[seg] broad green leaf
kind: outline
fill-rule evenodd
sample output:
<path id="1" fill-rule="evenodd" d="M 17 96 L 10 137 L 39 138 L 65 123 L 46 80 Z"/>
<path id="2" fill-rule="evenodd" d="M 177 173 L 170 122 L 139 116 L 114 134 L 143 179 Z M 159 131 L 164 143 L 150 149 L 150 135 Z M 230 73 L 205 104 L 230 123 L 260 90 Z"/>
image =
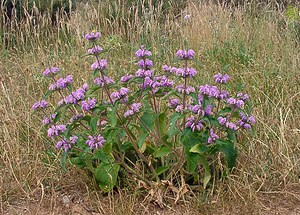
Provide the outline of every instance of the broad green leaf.
<path id="1" fill-rule="evenodd" d="M 155 157 L 159 158 L 164 156 L 168 154 L 171 150 L 171 149 L 163 145 L 164 146 L 159 147 L 154 153 L 154 157 Z"/>
<path id="2" fill-rule="evenodd" d="M 219 151 L 223 152 L 226 162 L 227 160 L 229 170 L 230 170 L 234 167 L 236 162 L 237 152 L 233 142 L 229 141 L 221 140 L 220 139 L 216 141 L 216 147 L 217 147 Z"/>
<path id="3" fill-rule="evenodd" d="M 178 113 L 176 113 L 171 117 L 170 122 L 170 127 L 168 132 L 168 136 L 170 136 L 170 137 L 174 135 L 179 133 L 179 129 L 176 127 L 177 121 L 177 120 L 182 118 L 184 116 Z"/>
<path id="4" fill-rule="evenodd" d="M 115 107 L 112 107 L 111 111 L 108 111 L 108 117 L 111 124 L 111 127 L 115 127 L 117 124 L 117 117 L 116 113 L 117 109 L 117 105 L 113 106 Z"/>
<path id="5" fill-rule="evenodd" d="M 162 166 L 156 169 L 156 171 L 157 176 L 158 176 L 163 173 L 169 169 L 170 168 L 166 166 Z"/>
<path id="6" fill-rule="evenodd" d="M 112 190 L 115 185 L 117 181 L 119 169 L 120 169 L 120 165 L 118 164 L 111 164 L 103 162 L 96 168 L 95 173 L 95 177 L 101 190 L 108 192 Z"/>
<path id="7" fill-rule="evenodd" d="M 161 134 L 165 134 L 166 130 L 166 122 L 167 116 L 165 112 L 163 112 L 158 115 L 159 129 Z"/>
<path id="8" fill-rule="evenodd" d="M 197 153 L 201 155 L 202 155 L 209 151 L 208 147 L 207 146 L 200 143 L 198 144 L 197 144 L 190 149 L 189 151 L 193 153 Z"/>
<path id="9" fill-rule="evenodd" d="M 152 130 L 154 128 L 155 116 L 154 112 L 152 110 L 149 110 L 145 111 L 141 118 L 141 119 L 145 125 L 146 125 L 149 130 Z M 143 127 L 145 126 L 141 125 L 142 129 L 146 131 L 147 131 L 147 129 Z"/>
<path id="10" fill-rule="evenodd" d="M 202 156 L 200 156 L 199 161 L 204 167 L 205 171 L 203 182 L 203 188 L 206 189 L 206 187 L 209 182 L 211 178 L 211 174 L 209 164 L 207 160 Z"/>
<path id="11" fill-rule="evenodd" d="M 139 148 L 140 150 L 145 143 L 145 140 L 148 135 L 147 133 L 144 133 L 139 136 L 138 144 L 137 142 Z"/>
<path id="12" fill-rule="evenodd" d="M 91 130 L 94 134 L 96 132 L 97 126 L 98 117 L 92 117 L 90 120 L 90 124 L 89 122 Z"/>

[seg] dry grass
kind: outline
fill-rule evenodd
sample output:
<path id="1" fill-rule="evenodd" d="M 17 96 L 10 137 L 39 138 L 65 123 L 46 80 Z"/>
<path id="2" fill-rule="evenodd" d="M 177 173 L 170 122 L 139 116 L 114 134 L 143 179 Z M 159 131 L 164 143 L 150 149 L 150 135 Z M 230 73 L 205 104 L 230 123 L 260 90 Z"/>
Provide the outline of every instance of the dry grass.
<path id="1" fill-rule="evenodd" d="M 82 4 L 69 21 L 63 20 L 55 30 L 47 28 L 48 17 L 40 17 L 40 27 L 33 28 L 31 24 L 24 24 L 14 32 L 16 37 L 14 50 L 2 50 L 0 66 L 0 140 L 1 144 L 0 161 L 0 214 L 18 214 L 22 213 L 33 214 L 97 214 L 213 214 L 217 213 L 228 214 L 299 214 L 300 136 L 300 83 L 299 72 L 300 64 L 299 43 L 286 25 L 283 13 L 268 11 L 252 18 L 242 9 L 237 10 L 224 8 L 211 4 L 202 4 L 190 3 L 188 8 L 182 14 L 191 14 L 191 19 L 186 21 L 179 17 L 168 16 L 165 23 L 157 22 L 150 12 L 148 23 L 142 18 L 136 17 L 132 20 L 117 21 L 129 11 L 117 5 L 122 13 L 114 19 L 107 20 L 101 14 L 101 5 Z M 67 173 L 60 168 L 60 160 L 54 149 L 53 144 L 43 137 L 38 117 L 31 114 L 30 108 L 34 101 L 39 99 L 47 87 L 47 82 L 39 75 L 47 65 L 56 65 L 73 74 L 77 79 L 79 84 L 86 80 L 89 72 L 89 63 L 83 56 L 86 46 L 82 38 L 83 34 L 94 28 L 100 29 L 105 36 L 101 44 L 112 49 L 108 54 L 111 74 L 115 75 L 125 72 L 124 68 L 128 68 L 127 72 L 132 72 L 132 54 L 142 41 L 151 44 L 156 61 L 163 60 L 169 63 L 176 48 L 183 47 L 185 37 L 190 47 L 199 52 L 200 65 L 196 65 L 200 75 L 199 82 L 204 82 L 223 66 L 228 63 L 232 65 L 229 72 L 234 79 L 246 84 L 246 88 L 254 101 L 254 112 L 258 120 L 254 137 L 242 139 L 243 143 L 239 148 L 238 164 L 232 175 L 225 181 L 217 181 L 215 187 L 196 193 L 192 203 L 183 202 L 180 206 L 171 204 L 163 210 L 151 204 L 143 204 L 140 193 L 132 187 L 128 191 L 124 190 L 104 196 L 99 191 L 83 170 L 69 166 Z M 145 36 L 142 30 L 148 29 L 147 39 L 140 39 Z M 67 196 L 71 202 L 64 204 L 62 199 Z M 155 16 L 163 16 L 158 9 Z"/>

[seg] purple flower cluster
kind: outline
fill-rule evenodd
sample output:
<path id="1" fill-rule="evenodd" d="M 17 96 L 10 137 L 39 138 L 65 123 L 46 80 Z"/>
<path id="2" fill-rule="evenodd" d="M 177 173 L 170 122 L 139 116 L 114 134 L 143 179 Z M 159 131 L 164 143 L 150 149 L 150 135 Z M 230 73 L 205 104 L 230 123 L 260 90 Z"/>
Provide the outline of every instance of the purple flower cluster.
<path id="1" fill-rule="evenodd" d="M 168 101 L 168 107 L 171 108 L 176 108 L 179 104 L 180 103 L 179 99 L 175 98 L 171 99 Z"/>
<path id="2" fill-rule="evenodd" d="M 222 75 L 221 73 L 217 73 L 219 74 L 214 75 L 215 82 L 218 83 L 222 83 L 220 84 L 227 83 L 229 81 L 230 77 L 228 74 Z"/>
<path id="3" fill-rule="evenodd" d="M 177 68 L 176 71 L 176 75 L 178 76 L 185 77 L 183 78 L 188 77 L 194 77 L 197 73 L 195 69 L 187 67 L 188 68 Z"/>
<path id="4" fill-rule="evenodd" d="M 45 117 L 42 121 L 42 122 L 44 125 L 48 125 L 52 123 L 53 123 L 53 121 L 55 118 L 57 114 L 55 113 L 53 114 L 51 114 L 50 117 Z"/>
<path id="5" fill-rule="evenodd" d="M 194 58 L 195 54 L 195 52 L 191 49 L 187 50 L 178 50 L 176 53 L 177 58 L 180 60 L 190 60 Z"/>
<path id="6" fill-rule="evenodd" d="M 109 77 L 105 76 L 102 77 L 104 78 L 97 77 L 99 78 L 94 79 L 94 83 L 99 86 L 104 87 L 104 84 L 108 84 L 107 85 L 115 83 L 114 80 Z"/>
<path id="7" fill-rule="evenodd" d="M 129 89 L 127 88 L 122 87 L 119 91 L 112 92 L 111 94 L 111 98 L 113 101 L 114 102 L 118 100 L 125 99 L 125 101 L 129 92 Z"/>
<path id="8" fill-rule="evenodd" d="M 185 126 L 187 128 L 191 128 L 192 132 L 194 132 L 196 130 L 200 131 L 203 127 L 204 128 L 203 122 L 205 121 L 201 120 L 196 120 L 194 116 L 192 116 L 188 118 L 186 123 Z"/>
<path id="9" fill-rule="evenodd" d="M 78 137 L 76 136 L 72 136 L 69 138 L 69 142 L 68 140 L 64 138 L 61 140 L 57 142 L 56 147 L 59 151 L 62 148 L 64 148 L 64 151 L 67 152 L 70 150 L 72 145 L 76 144 L 77 140 L 78 142 Z"/>
<path id="10" fill-rule="evenodd" d="M 247 94 L 239 93 L 238 93 L 236 97 L 241 100 L 245 101 L 250 99 L 249 95 L 246 93 Z"/>
<path id="11" fill-rule="evenodd" d="M 142 68 L 149 68 L 153 66 L 153 61 L 149 59 L 142 59 L 138 62 L 138 66 Z"/>
<path id="12" fill-rule="evenodd" d="M 139 69 L 136 73 L 136 77 L 144 78 L 147 77 L 152 77 L 154 72 L 153 70 L 149 70 Z"/>
<path id="13" fill-rule="evenodd" d="M 103 59 L 99 61 L 97 60 L 91 65 L 91 69 L 95 70 L 97 69 L 102 70 L 106 69 L 108 65 L 107 63 L 107 59 Z"/>
<path id="14" fill-rule="evenodd" d="M 83 101 L 82 102 L 82 106 L 81 104 L 82 110 L 86 111 L 90 111 L 91 109 L 95 108 L 97 102 L 95 98 L 88 98 L 87 100 Z"/>
<path id="15" fill-rule="evenodd" d="M 85 35 L 85 39 L 90 41 L 94 41 L 98 39 L 101 35 L 101 34 L 102 33 L 93 31 Z"/>
<path id="16" fill-rule="evenodd" d="M 79 114 L 72 116 L 70 120 L 71 123 L 78 120 L 82 119 L 84 116 L 83 114 Z"/>
<path id="17" fill-rule="evenodd" d="M 59 70 L 59 68 L 55 67 L 51 67 L 50 69 L 48 66 L 48 69 L 47 67 L 43 73 L 43 76 L 46 77 L 48 77 L 56 74 Z"/>
<path id="18" fill-rule="evenodd" d="M 244 105 L 244 101 L 241 99 L 236 99 L 232 97 L 229 98 L 225 101 L 232 106 L 239 108 L 239 109 L 243 107 Z"/>
<path id="19" fill-rule="evenodd" d="M 168 74 L 168 73 L 175 74 L 177 72 L 177 68 L 176 67 L 166 66 L 168 65 L 163 65 L 162 68 L 164 71 L 164 72 Z"/>
<path id="20" fill-rule="evenodd" d="M 141 107 L 142 107 L 141 103 L 134 103 L 129 107 L 131 108 L 124 113 L 124 117 L 128 117 L 134 115 L 134 114 L 139 112 Z"/>
<path id="21" fill-rule="evenodd" d="M 210 144 L 217 140 L 219 138 L 218 135 L 215 134 L 213 130 L 214 129 L 210 129 L 208 140 L 209 145 Z"/>
<path id="22" fill-rule="evenodd" d="M 48 106 L 48 102 L 44 100 L 42 100 L 40 101 L 35 103 L 32 107 L 33 110 L 36 110 L 40 108 L 41 109 L 43 109 L 47 107 Z"/>
<path id="23" fill-rule="evenodd" d="M 257 123 L 256 122 L 255 117 L 253 116 L 247 117 L 244 113 L 240 112 L 239 117 L 240 115 L 241 120 L 240 120 L 236 123 L 241 127 L 245 129 L 251 129 L 253 124 Z"/>
<path id="24" fill-rule="evenodd" d="M 146 50 L 144 45 L 143 44 L 137 52 L 136 50 L 135 56 L 140 59 L 144 59 L 151 56 L 153 54 L 148 50 Z"/>
<path id="25" fill-rule="evenodd" d="M 229 97 L 229 92 L 224 90 L 222 90 L 220 91 L 217 86 L 211 86 L 207 84 L 200 86 L 199 89 L 199 93 L 203 95 L 207 95 L 209 97 L 213 97 L 219 99 L 225 99 Z"/>
<path id="26" fill-rule="evenodd" d="M 65 97 L 63 101 L 67 104 L 77 104 L 80 100 L 84 99 L 85 93 L 87 91 L 88 87 L 89 86 L 85 85 L 83 86 L 70 94 L 69 95 Z"/>
<path id="27" fill-rule="evenodd" d="M 120 80 L 122 82 L 127 82 L 135 76 L 127 74 L 123 76 L 122 76 Z"/>
<path id="28" fill-rule="evenodd" d="M 98 45 L 94 46 L 93 48 L 89 49 L 88 48 L 88 53 L 94 55 L 98 55 L 103 51 L 102 47 L 101 47 Z"/>
<path id="29" fill-rule="evenodd" d="M 52 125 L 48 130 L 48 136 L 50 137 L 57 136 L 62 133 L 66 130 L 66 125 L 60 124 L 62 125 Z"/>
<path id="30" fill-rule="evenodd" d="M 218 117 L 217 121 L 218 119 L 218 122 L 222 125 L 226 125 L 224 126 L 233 130 L 237 130 L 237 127 L 235 123 L 231 122 L 230 123 L 226 117 L 220 117 L 222 116 Z"/>
<path id="31" fill-rule="evenodd" d="M 88 140 L 86 140 L 86 144 L 91 148 L 89 149 L 96 149 L 103 146 L 103 144 L 107 141 L 99 134 L 98 136 L 94 137 L 90 135 L 88 136 Z"/>
<path id="32" fill-rule="evenodd" d="M 59 78 L 56 83 L 57 84 L 52 84 L 49 86 L 49 90 L 63 89 L 67 87 L 68 85 L 72 84 L 73 80 L 73 76 L 71 75 L 69 75 L 65 78 Z"/>
<path id="33" fill-rule="evenodd" d="M 174 88 L 180 93 L 184 93 L 188 95 L 192 92 L 195 92 L 195 88 L 191 86 L 186 86 L 186 89 L 185 86 L 183 84 L 181 85 L 179 85 Z"/>

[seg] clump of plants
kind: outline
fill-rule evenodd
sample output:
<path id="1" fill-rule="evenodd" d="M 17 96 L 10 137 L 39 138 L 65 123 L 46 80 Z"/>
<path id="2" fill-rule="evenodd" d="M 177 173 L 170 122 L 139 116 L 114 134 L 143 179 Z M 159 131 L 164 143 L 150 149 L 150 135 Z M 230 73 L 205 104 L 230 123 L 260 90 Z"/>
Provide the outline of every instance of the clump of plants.
<path id="1" fill-rule="evenodd" d="M 196 53 L 192 50 L 177 50 L 176 55 L 179 67 L 165 65 L 160 69 L 154 69 L 154 64 L 151 59 L 152 53 L 143 45 L 135 54 L 137 66 L 135 74 L 127 74 L 114 81 L 107 72 L 108 64 L 107 60 L 101 57 L 104 51 L 96 42 L 101 37 L 100 32 L 91 32 L 84 37 L 92 44 L 87 53 L 95 60 L 91 67 L 92 83 L 82 83 L 81 87 L 75 88 L 72 75 L 61 77 L 59 68 L 49 67 L 43 72 L 43 76 L 49 79 L 50 86 L 43 99 L 32 106 L 33 110 L 38 111 L 44 117 L 42 121 L 46 128 L 48 137 L 55 142 L 56 148 L 62 151 L 62 160 L 68 159 L 77 166 L 87 168 L 94 176 L 100 188 L 104 191 L 111 191 L 118 182 L 130 177 L 138 179 L 146 189 L 151 189 L 159 183 L 177 186 L 183 183 L 201 185 L 205 188 L 209 185 L 217 154 L 230 171 L 236 164 L 238 135 L 244 130 L 251 130 L 256 118 L 250 114 L 251 103 L 247 93 L 228 91 L 229 75 L 220 73 L 215 75 L 211 84 L 195 85 L 194 76 L 199 75 L 192 65 Z M 57 103 L 51 104 L 47 102 L 50 95 L 58 98 Z"/>

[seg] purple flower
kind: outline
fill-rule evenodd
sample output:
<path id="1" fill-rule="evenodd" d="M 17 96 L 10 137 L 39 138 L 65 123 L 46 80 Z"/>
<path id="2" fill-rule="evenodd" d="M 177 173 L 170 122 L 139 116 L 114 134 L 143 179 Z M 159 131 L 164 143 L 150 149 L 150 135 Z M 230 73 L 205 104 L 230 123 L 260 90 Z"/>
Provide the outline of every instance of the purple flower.
<path id="1" fill-rule="evenodd" d="M 96 70 L 96 69 L 103 70 L 107 68 L 108 67 L 107 60 L 105 59 L 103 59 L 99 61 L 98 60 L 96 61 L 91 65 L 91 69 Z"/>
<path id="2" fill-rule="evenodd" d="M 221 99 L 227 99 L 229 96 L 229 92 L 224 90 L 222 90 L 219 94 L 218 98 Z"/>
<path id="3" fill-rule="evenodd" d="M 206 96 L 211 97 L 219 98 L 220 96 L 220 92 L 217 87 L 218 86 L 211 86 L 207 84 L 205 85 L 203 85 L 199 87 L 199 92 L 204 95 L 208 95 Z"/>
<path id="4" fill-rule="evenodd" d="M 191 107 L 191 111 L 195 114 L 202 115 L 203 116 L 204 115 L 204 111 L 202 109 L 201 105 L 196 105 Z"/>
<path id="5" fill-rule="evenodd" d="M 252 125 L 256 123 L 256 121 L 254 116 L 247 117 L 244 113 L 240 112 L 239 115 L 241 119 L 242 120 L 239 120 L 237 124 L 239 124 L 237 125 L 245 129 L 251 129 Z"/>
<path id="6" fill-rule="evenodd" d="M 218 121 L 221 125 L 225 125 L 226 121 L 227 123 L 227 118 L 223 117 L 219 116 L 221 117 L 218 117 L 217 121 L 218 119 Z"/>
<path id="7" fill-rule="evenodd" d="M 228 74 L 223 75 L 220 73 L 219 73 L 215 75 L 214 78 L 216 83 L 227 83 L 229 81 L 230 77 Z"/>
<path id="8" fill-rule="evenodd" d="M 46 125 L 53 123 L 53 121 L 55 118 L 57 114 L 55 113 L 53 114 L 51 114 L 50 117 L 45 117 L 42 121 L 43 124 Z"/>
<path id="9" fill-rule="evenodd" d="M 32 107 L 33 110 L 36 110 L 40 108 L 43 109 L 47 107 L 48 106 L 48 102 L 44 101 L 46 100 L 42 100 L 40 101 L 35 103 Z"/>
<path id="10" fill-rule="evenodd" d="M 45 77 L 48 77 L 55 74 L 59 71 L 59 68 L 55 67 L 51 67 L 50 69 L 49 67 L 47 68 L 46 69 L 43 73 L 44 78 Z"/>
<path id="11" fill-rule="evenodd" d="M 240 109 L 241 108 L 244 106 L 244 101 L 239 99 L 239 100 L 236 101 L 236 107 Z"/>
<path id="12" fill-rule="evenodd" d="M 102 47 L 101 47 L 98 45 L 94 46 L 93 48 L 89 49 L 88 48 L 88 52 L 89 54 L 98 55 L 103 51 Z"/>
<path id="13" fill-rule="evenodd" d="M 124 117 L 126 118 L 130 116 L 134 115 L 133 109 L 132 111 L 131 109 L 126 111 L 125 110 Z"/>
<path id="14" fill-rule="evenodd" d="M 82 119 L 84 116 L 83 114 L 78 114 L 76 115 L 71 117 L 70 121 L 71 123 L 78 120 Z"/>
<path id="15" fill-rule="evenodd" d="M 225 126 L 228 128 L 232 129 L 233 130 L 237 130 L 237 128 L 236 124 L 235 124 L 232 122 L 226 122 Z"/>
<path id="16" fill-rule="evenodd" d="M 250 97 L 249 96 L 246 92 L 246 94 L 240 93 L 237 94 L 237 98 L 238 98 L 244 101 L 249 100 Z"/>
<path id="17" fill-rule="evenodd" d="M 64 138 L 61 140 L 57 142 L 56 147 L 59 151 L 63 146 L 65 152 L 67 152 L 71 149 L 71 145 L 74 144 L 76 144 L 77 140 L 78 142 L 78 137 L 76 136 L 72 136 L 68 139 L 70 139 L 70 141 L 68 141 Z"/>
<path id="18" fill-rule="evenodd" d="M 103 146 L 103 144 L 107 141 L 99 134 L 98 136 L 94 137 L 90 135 L 87 137 L 90 139 L 86 140 L 86 144 L 91 148 L 89 149 L 96 149 Z"/>
<path id="19" fill-rule="evenodd" d="M 236 103 L 236 99 L 232 97 L 227 99 L 227 103 L 231 105 L 235 105 Z"/>
<path id="20" fill-rule="evenodd" d="M 139 69 L 136 73 L 136 77 L 144 78 L 145 77 L 149 77 L 153 76 L 153 70 L 149 70 Z"/>
<path id="21" fill-rule="evenodd" d="M 114 80 L 106 76 L 102 76 L 104 77 L 104 82 L 103 79 L 99 77 L 95 79 L 94 78 L 94 83 L 99 86 L 103 87 L 105 83 L 106 85 L 107 83 L 107 85 L 115 83 Z"/>
<path id="22" fill-rule="evenodd" d="M 250 116 L 248 119 L 248 120 L 251 124 L 255 124 L 256 122 L 255 117 L 254 116 Z"/>
<path id="23" fill-rule="evenodd" d="M 120 88 L 119 92 L 122 97 L 124 96 L 127 96 L 128 92 L 129 94 L 129 89 L 127 88 L 121 87 L 121 90 Z"/>
<path id="24" fill-rule="evenodd" d="M 185 125 L 186 128 L 191 128 L 192 132 L 194 132 L 196 130 L 200 131 L 203 127 L 204 129 L 204 125 L 202 123 L 205 121 L 201 120 L 197 121 L 194 116 L 191 116 L 191 117 L 187 119 L 187 121 Z"/>
<path id="25" fill-rule="evenodd" d="M 95 108 L 97 102 L 95 98 L 89 98 L 85 101 L 82 101 L 82 105 L 81 106 L 84 111 L 89 111 L 94 108 Z"/>
<path id="26" fill-rule="evenodd" d="M 134 103 L 131 105 L 131 109 L 132 109 L 134 113 L 138 113 L 141 107 L 142 107 L 141 103 Z"/>
<path id="27" fill-rule="evenodd" d="M 58 79 L 56 84 L 56 88 L 62 89 L 67 87 L 68 85 L 72 84 L 73 80 L 73 76 L 72 75 L 68 75 L 66 78 L 62 78 Z"/>
<path id="28" fill-rule="evenodd" d="M 205 109 L 205 115 L 211 116 L 213 113 L 213 106 L 212 105 L 208 105 Z"/>
<path id="29" fill-rule="evenodd" d="M 138 62 L 138 66 L 142 68 L 149 68 L 153 66 L 153 61 L 148 59 L 142 59 Z"/>
<path id="30" fill-rule="evenodd" d="M 87 83 L 86 83 L 82 85 L 82 88 L 85 92 L 89 90 L 89 87 Z"/>
<path id="31" fill-rule="evenodd" d="M 143 44 L 140 48 L 135 54 L 136 57 L 142 59 L 146 57 L 148 57 L 152 55 L 152 53 L 148 50 L 146 50 L 144 45 Z"/>
<path id="32" fill-rule="evenodd" d="M 209 145 L 210 144 L 214 141 L 215 141 L 219 138 L 218 135 L 216 135 L 213 130 L 214 129 L 210 129 L 208 141 Z"/>
<path id="33" fill-rule="evenodd" d="M 191 49 L 187 50 L 189 51 L 183 50 L 178 50 L 176 53 L 177 58 L 180 60 L 190 60 L 194 58 L 195 54 L 195 52 Z"/>
<path id="34" fill-rule="evenodd" d="M 60 124 L 62 125 L 52 125 L 48 130 L 48 136 L 50 137 L 57 136 L 62 133 L 66 130 L 66 125 Z"/>
<path id="35" fill-rule="evenodd" d="M 183 110 L 183 105 L 177 105 L 177 107 L 175 109 L 176 112 L 181 113 Z"/>
<path id="36" fill-rule="evenodd" d="M 192 77 L 196 75 L 197 73 L 195 69 L 191 68 L 178 68 L 176 71 L 176 75 L 183 77 Z"/>
<path id="37" fill-rule="evenodd" d="M 85 35 L 85 39 L 90 41 L 94 41 L 98 39 L 101 35 L 101 33 L 99 32 L 92 31 L 94 32 L 91 32 Z"/>
<path id="38" fill-rule="evenodd" d="M 191 86 L 186 86 L 186 90 L 184 85 L 179 85 L 174 88 L 180 93 L 184 93 L 185 91 L 186 94 L 190 94 L 191 92 L 195 92 L 195 88 Z"/>
<path id="39" fill-rule="evenodd" d="M 126 82 L 133 78 L 135 76 L 127 74 L 123 76 L 122 76 L 120 81 L 122 82 Z"/>
<path id="40" fill-rule="evenodd" d="M 168 101 L 168 107 L 172 108 L 176 108 L 179 104 L 179 99 L 175 98 Z"/>

